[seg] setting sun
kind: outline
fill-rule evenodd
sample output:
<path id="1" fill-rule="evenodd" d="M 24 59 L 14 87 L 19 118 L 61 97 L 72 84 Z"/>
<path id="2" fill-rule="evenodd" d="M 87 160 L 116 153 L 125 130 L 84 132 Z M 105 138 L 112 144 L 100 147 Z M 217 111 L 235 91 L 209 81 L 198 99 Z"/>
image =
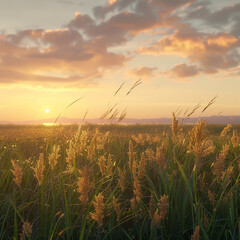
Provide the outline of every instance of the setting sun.
<path id="1" fill-rule="evenodd" d="M 51 111 L 49 109 L 45 109 L 45 113 L 49 113 Z"/>

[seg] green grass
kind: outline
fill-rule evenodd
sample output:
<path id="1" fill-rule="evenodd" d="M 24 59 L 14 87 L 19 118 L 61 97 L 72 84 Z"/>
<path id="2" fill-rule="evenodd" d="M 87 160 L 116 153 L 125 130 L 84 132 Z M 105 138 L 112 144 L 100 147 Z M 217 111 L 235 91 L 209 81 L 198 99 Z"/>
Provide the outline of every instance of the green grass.
<path id="1" fill-rule="evenodd" d="M 207 139 L 212 140 L 215 147 L 214 151 L 205 156 L 201 160 L 204 164 L 196 169 L 196 156 L 189 148 L 191 125 L 183 126 L 176 140 L 172 137 L 170 125 L 106 125 L 98 126 L 99 134 L 95 134 L 96 125 L 82 126 L 80 136 L 84 131 L 88 131 L 86 146 L 76 154 L 73 172 L 67 171 L 68 167 L 66 160 L 67 155 L 66 150 L 69 146 L 69 140 L 74 138 L 79 126 L 73 126 L 57 126 L 52 128 L 40 126 L 0 126 L 0 239 L 20 239 L 23 223 L 27 221 L 32 225 L 32 232 L 31 239 L 190 239 L 196 226 L 200 226 L 200 239 L 240 239 L 240 190 L 239 186 L 240 146 L 233 146 L 231 140 L 232 132 L 223 138 L 219 137 L 224 125 L 210 125 L 206 127 Z M 134 198 L 133 174 L 129 168 L 129 159 L 128 155 L 130 138 L 134 145 L 135 161 L 138 165 L 143 151 L 147 160 L 144 177 L 140 180 L 142 196 L 141 201 L 136 203 L 135 210 L 131 208 L 130 199 Z M 158 201 L 162 195 L 167 195 L 169 203 L 167 214 L 161 222 L 159 227 L 155 226 L 149 208 L 149 204 L 151 193 L 154 197 L 156 211 Z M 89 202 L 84 205 L 80 200 L 77 184 L 81 175 L 79 171 L 86 166 L 90 168 Z M 101 192 L 104 197 L 104 217 L 102 226 L 92 219 L 90 213 L 95 211 L 93 204 L 95 197 Z M 216 159 L 224 144 L 231 146 L 224 161 L 224 173 L 222 178 L 217 177 L 212 168 Z M 40 152 L 44 153 L 45 166 L 43 184 L 39 185 L 32 168 L 35 167 Z M 107 158 L 110 153 L 112 161 L 111 165 L 112 174 L 101 175 L 98 163 L 98 158 L 103 155 Z M 11 159 L 17 160 L 23 171 L 22 183 L 20 188 L 16 185 L 12 171 Z M 48 161 L 48 157 L 52 150 L 54 144 L 59 144 L 61 148 L 60 155 L 55 169 L 51 170 Z M 121 207 L 121 216 L 118 222 L 112 200 L 113 196 L 117 197 Z M 162 166 L 154 159 L 157 147 L 161 147 L 165 160 Z M 119 180 L 118 167 L 126 171 L 124 175 L 126 190 L 122 192 Z M 94 159 L 88 159 L 88 152 L 92 139 L 94 139 Z M 143 141 L 138 143 L 132 136 L 138 137 L 138 133 L 143 135 Z M 208 194 L 210 190 L 216 201 L 212 204 Z M 234 129 L 240 130 L 240 126 L 235 125 Z M 108 137 L 104 138 L 105 133 L 109 131 Z M 232 173 L 227 175 L 232 166 Z"/>

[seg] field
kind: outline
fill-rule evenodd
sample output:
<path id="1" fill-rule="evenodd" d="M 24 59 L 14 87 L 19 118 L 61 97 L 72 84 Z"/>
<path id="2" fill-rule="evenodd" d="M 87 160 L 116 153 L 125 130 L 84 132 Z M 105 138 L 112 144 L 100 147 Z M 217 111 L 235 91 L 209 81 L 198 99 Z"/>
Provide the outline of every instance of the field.
<path id="1" fill-rule="evenodd" d="M 240 154 L 239 125 L 207 125 L 205 121 L 200 121 L 194 125 L 181 126 L 173 115 L 173 125 L 102 125 L 98 126 L 90 125 L 79 126 L 75 125 L 63 126 L 0 126 L 0 239 L 129 239 L 239 239 L 240 235 Z"/>

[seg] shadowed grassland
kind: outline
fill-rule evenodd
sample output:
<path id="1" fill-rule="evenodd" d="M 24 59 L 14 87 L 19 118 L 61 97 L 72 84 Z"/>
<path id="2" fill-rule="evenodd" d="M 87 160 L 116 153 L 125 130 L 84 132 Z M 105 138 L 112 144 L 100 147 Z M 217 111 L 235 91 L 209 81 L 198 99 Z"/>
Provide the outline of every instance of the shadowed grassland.
<path id="1" fill-rule="evenodd" d="M 239 137 L 240 125 L 208 125 L 203 120 L 194 125 L 179 126 L 177 119 L 173 116 L 173 125 L 87 125 L 80 127 L 76 125 L 47 127 L 43 126 L 0 126 L 0 239 L 138 239 L 240 239 L 240 188 L 239 184 L 240 176 L 240 142 Z"/>

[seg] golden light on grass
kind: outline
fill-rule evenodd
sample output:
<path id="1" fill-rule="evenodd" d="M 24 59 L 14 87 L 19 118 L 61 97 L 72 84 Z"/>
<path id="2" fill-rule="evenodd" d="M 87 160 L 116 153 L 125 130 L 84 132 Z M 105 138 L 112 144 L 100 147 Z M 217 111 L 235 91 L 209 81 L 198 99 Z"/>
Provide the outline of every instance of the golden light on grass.
<path id="1" fill-rule="evenodd" d="M 40 126 L 35 127 L 35 133 L 32 137 L 28 126 L 18 133 L 14 127 L 15 138 L 19 140 L 19 136 L 29 136 L 26 139 L 22 137 L 22 143 L 29 143 L 24 148 L 24 154 L 9 162 L 8 154 L 16 157 L 16 145 L 10 145 L 9 153 L 5 150 L 0 162 L 0 188 L 3 194 L 0 194 L 0 207 L 4 207 L 11 204 L 5 199 L 4 194 L 8 195 L 11 189 L 16 196 L 21 196 L 12 202 L 18 206 L 24 206 L 28 203 L 34 202 L 37 210 L 33 216 L 29 214 L 27 222 L 23 221 L 15 226 L 23 227 L 17 231 L 25 238 L 42 234 L 37 225 L 42 219 L 49 225 L 62 212 L 63 208 L 67 209 L 65 215 L 69 222 L 74 220 L 67 211 L 75 212 L 77 227 L 83 227 L 86 233 L 90 228 L 100 234 L 107 232 L 107 226 L 111 225 L 115 228 L 129 229 L 135 231 L 142 231 L 137 227 L 142 221 L 146 221 L 148 234 L 154 234 L 158 237 L 157 231 L 165 230 L 164 237 L 173 233 L 165 227 L 169 224 L 181 224 L 186 220 L 186 224 L 179 230 L 186 233 L 186 239 L 200 239 L 203 229 L 198 226 L 204 226 L 206 233 L 219 219 L 217 215 L 211 220 L 213 210 L 225 216 L 229 214 L 229 206 L 237 213 L 239 195 L 234 189 L 226 189 L 236 183 L 239 176 L 239 125 L 228 126 L 221 136 L 222 126 L 218 126 L 218 130 L 213 135 L 209 134 L 206 121 L 199 121 L 190 130 L 188 126 L 181 126 L 182 130 L 181 134 L 176 133 L 171 125 L 163 127 L 165 133 L 159 133 L 160 126 L 130 126 L 114 126 L 114 131 L 108 131 L 109 126 L 91 126 L 71 126 L 64 126 L 58 127 L 53 136 L 51 129 Z M 59 211 L 45 220 L 45 210 L 53 203 Z M 196 191 L 198 197 L 208 208 L 197 206 L 192 198 Z M 193 220 L 199 207 L 200 213 L 199 218 L 190 231 L 186 232 Z M 67 233 L 60 228 L 57 234 L 67 238 Z M 6 213 L 5 218 L 14 219 L 14 213 Z M 33 199 L 29 193 L 37 190 L 37 198 Z M 55 137 L 51 145 L 47 140 L 48 136 Z M 184 213 L 193 211 L 192 219 Z M 118 239 L 115 233 L 109 232 L 113 239 Z M 179 193 L 179 199 L 174 198 L 175 193 Z M 233 130 L 233 135 L 228 133 L 228 129 Z M 32 156 L 29 161 L 25 154 Z M 198 169 L 194 166 L 201 161 Z M 126 136 L 123 129 L 128 129 Z M 33 143 L 34 149 L 28 146 Z M 177 135 L 178 141 L 173 141 Z M 73 127 L 77 132 L 72 132 Z M 16 183 L 16 188 L 11 186 Z M 137 225 L 132 227 L 132 222 Z M 173 124 L 177 125 L 177 119 Z M 234 222 L 235 216 L 231 216 Z M 213 232 L 217 236 L 218 232 Z"/>

